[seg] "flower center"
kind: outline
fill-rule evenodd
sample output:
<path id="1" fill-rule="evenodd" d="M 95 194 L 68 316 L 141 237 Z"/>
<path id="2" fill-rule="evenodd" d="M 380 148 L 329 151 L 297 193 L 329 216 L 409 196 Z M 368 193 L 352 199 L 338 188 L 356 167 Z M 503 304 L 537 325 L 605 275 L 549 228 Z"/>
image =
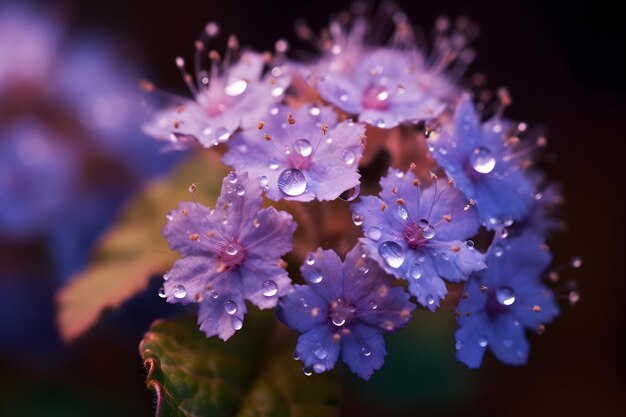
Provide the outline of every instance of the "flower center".
<path id="1" fill-rule="evenodd" d="M 511 311 L 511 307 L 515 302 L 516 298 L 513 288 L 506 286 L 502 286 L 493 291 L 489 292 L 486 305 L 486 311 L 489 316 L 493 317 L 498 315 L 507 314 Z"/>
<path id="2" fill-rule="evenodd" d="M 435 230 L 433 226 L 429 224 L 428 220 L 422 219 L 417 223 L 418 224 L 411 222 L 408 226 L 405 232 L 404 236 L 408 244 L 411 249 L 418 249 L 426 245 L 435 235 Z"/>
<path id="3" fill-rule="evenodd" d="M 222 264 L 227 268 L 239 265 L 245 260 L 245 251 L 243 247 L 236 241 L 232 241 L 225 246 L 220 254 L 219 259 Z"/>
<path id="4" fill-rule="evenodd" d="M 329 316 L 333 324 L 338 327 L 347 326 L 353 321 L 355 317 L 356 307 L 345 300 L 341 299 L 337 299 L 330 302 Z"/>
<path id="5" fill-rule="evenodd" d="M 366 88 L 362 96 L 361 101 L 362 106 L 368 109 L 383 110 L 387 110 L 389 106 L 389 100 L 390 94 L 385 87 L 377 85 L 371 85 Z"/>

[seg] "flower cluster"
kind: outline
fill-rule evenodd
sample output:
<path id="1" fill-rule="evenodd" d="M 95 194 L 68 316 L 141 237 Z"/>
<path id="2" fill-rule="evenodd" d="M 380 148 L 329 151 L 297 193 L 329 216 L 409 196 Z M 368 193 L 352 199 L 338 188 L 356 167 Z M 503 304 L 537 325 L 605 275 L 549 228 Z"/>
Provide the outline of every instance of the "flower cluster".
<path id="1" fill-rule="evenodd" d="M 542 282 L 542 274 L 552 260 L 544 239 L 561 224 L 551 216 L 560 199 L 557 187 L 544 181 L 541 171 L 532 168 L 537 148 L 545 146 L 545 137 L 531 137 L 526 125 L 502 117 L 510 100 L 502 89 L 499 102 L 484 107 L 456 82 L 474 55 L 467 45 L 477 30 L 465 19 L 437 21 L 431 55 L 417 47 L 408 18 L 396 8 L 380 12 L 395 27 L 389 39 L 377 37 L 363 14 L 331 21 L 330 28 L 317 37 L 305 23 L 297 23 L 298 36 L 320 48 L 320 58 L 306 63 L 288 60 L 286 41 L 278 41 L 275 53 L 262 55 L 246 50 L 235 63 L 236 39 L 231 36 L 223 62 L 216 51 L 211 51 L 212 70 L 198 69 L 196 86 L 187 72 L 182 73 L 194 96 L 161 110 L 143 130 L 176 149 L 193 146 L 213 147 L 234 170 L 226 177 L 215 210 L 189 202 L 170 213 L 164 232 L 172 248 L 182 256 L 167 274 L 161 295 L 170 302 L 199 303 L 199 327 L 209 336 L 216 335 L 225 340 L 242 327 L 246 299 L 260 308 L 277 307 L 277 319 L 300 333 L 293 357 L 302 361 L 306 375 L 332 370 L 340 356 L 352 371 L 366 380 L 382 366 L 386 352 L 383 334 L 405 327 L 418 303 L 434 312 L 454 286 L 462 295 L 456 310 L 459 326 L 456 337 L 457 359 L 476 368 L 488 346 L 503 363 L 525 364 L 529 350 L 523 329 L 540 330 L 559 313 L 553 293 Z M 294 250 L 288 259 L 301 262 L 300 275 L 290 277 L 305 284 L 292 284 L 282 257 L 291 251 L 295 222 L 289 213 L 261 207 L 263 193 L 271 202 L 290 201 L 282 206 L 313 232 L 297 242 L 307 250 Z M 365 161 L 364 154 L 392 149 L 411 163 L 391 165 L 381 178 Z M 219 30 L 214 23 L 208 25 L 197 45 L 200 52 Z M 374 134 L 382 138 L 382 147 L 368 148 L 366 137 Z M 326 229 L 351 216 L 354 225 L 336 226 L 336 234 Z M 338 205 L 323 205 L 339 198 L 355 202 Z M 391 143 L 394 135 L 405 139 Z M 490 115 L 484 108 L 496 108 Z"/>

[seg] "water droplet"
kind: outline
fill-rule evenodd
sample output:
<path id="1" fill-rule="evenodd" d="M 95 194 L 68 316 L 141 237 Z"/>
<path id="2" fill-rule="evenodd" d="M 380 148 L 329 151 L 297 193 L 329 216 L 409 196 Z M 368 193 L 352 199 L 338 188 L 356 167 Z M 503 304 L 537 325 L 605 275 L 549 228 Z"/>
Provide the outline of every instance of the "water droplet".
<path id="1" fill-rule="evenodd" d="M 239 330 L 243 327 L 243 323 L 242 320 L 236 317 L 233 317 L 232 320 L 232 325 L 235 330 Z"/>
<path id="2" fill-rule="evenodd" d="M 170 213 L 169 212 L 166 216 L 166 220 L 169 222 L 171 222 L 174 218 L 172 214 Z"/>
<path id="3" fill-rule="evenodd" d="M 321 112 L 320 108 L 316 106 L 312 106 L 309 111 L 310 115 L 315 116 L 319 116 Z"/>
<path id="4" fill-rule="evenodd" d="M 233 184 L 234 184 L 237 182 L 238 178 L 236 173 L 234 172 L 230 172 L 227 177 L 228 181 Z"/>
<path id="5" fill-rule="evenodd" d="M 345 164 L 347 165 L 351 165 L 354 163 L 355 159 L 355 155 L 353 151 L 349 149 L 345 149 L 342 154 L 343 159 Z"/>
<path id="6" fill-rule="evenodd" d="M 459 339 L 456 341 L 455 348 L 457 351 L 461 349 L 463 344 L 462 340 Z"/>
<path id="7" fill-rule="evenodd" d="M 309 253 L 306 258 L 305 263 L 306 261 L 307 265 L 313 265 L 315 263 L 315 259 L 314 254 L 310 253 Z"/>
<path id="8" fill-rule="evenodd" d="M 323 277 L 322 272 L 316 269 L 313 269 L 309 272 L 308 277 L 310 282 L 315 283 L 320 283 L 323 279 Z"/>
<path id="9" fill-rule="evenodd" d="M 313 373 L 313 371 L 311 367 L 306 367 L 302 369 L 305 376 L 311 376 Z"/>
<path id="10" fill-rule="evenodd" d="M 341 94 L 339 98 L 340 101 L 343 102 L 347 102 L 349 98 L 347 94 Z"/>
<path id="11" fill-rule="evenodd" d="M 376 310 L 378 307 L 378 306 L 374 301 L 370 301 L 369 305 L 372 310 Z"/>
<path id="12" fill-rule="evenodd" d="M 299 355 L 295 350 L 292 355 L 293 359 L 297 361 L 298 359 L 299 361 L 300 357 Z"/>
<path id="13" fill-rule="evenodd" d="M 319 343 L 317 343 L 314 348 L 313 352 L 316 357 L 321 360 L 325 359 L 327 356 L 327 350 Z"/>
<path id="14" fill-rule="evenodd" d="M 347 190 L 340 194 L 339 198 L 345 201 L 352 201 L 356 199 L 359 196 L 360 192 L 360 186 L 358 183 L 356 186 Z"/>
<path id="15" fill-rule="evenodd" d="M 496 257 L 500 257 L 503 255 L 504 251 L 504 249 L 502 245 L 498 243 L 496 243 L 493 248 L 493 252 Z"/>
<path id="16" fill-rule="evenodd" d="M 508 306 L 512 305 L 515 301 L 515 295 L 513 289 L 507 286 L 501 286 L 496 291 L 496 298 L 498 302 L 502 305 Z"/>
<path id="17" fill-rule="evenodd" d="M 356 213 L 353 213 L 352 218 L 353 222 L 356 226 L 360 226 L 362 225 L 364 220 L 362 216 Z"/>
<path id="18" fill-rule="evenodd" d="M 280 86 L 275 86 L 271 91 L 271 95 L 275 97 L 278 97 L 282 95 L 284 91 L 284 88 Z"/>
<path id="19" fill-rule="evenodd" d="M 381 102 L 386 101 L 389 97 L 389 93 L 385 90 L 383 90 L 376 95 L 376 99 Z"/>
<path id="20" fill-rule="evenodd" d="M 382 228 L 374 226 L 367 229 L 366 234 L 367 237 L 375 241 L 377 241 L 381 238 L 382 234 Z"/>
<path id="21" fill-rule="evenodd" d="M 488 343 L 488 341 L 486 337 L 484 336 L 480 336 L 478 339 L 478 343 L 480 347 L 484 348 L 487 347 Z"/>
<path id="22" fill-rule="evenodd" d="M 503 239 L 507 238 L 509 233 L 507 228 L 502 228 L 500 232 L 500 237 Z"/>
<path id="23" fill-rule="evenodd" d="M 224 309 L 227 314 L 232 315 L 236 313 L 237 311 L 237 307 L 236 303 L 232 300 L 229 300 L 224 303 Z"/>
<path id="24" fill-rule="evenodd" d="M 158 296 L 161 298 L 166 298 L 166 295 L 164 287 L 161 287 L 158 291 Z"/>
<path id="25" fill-rule="evenodd" d="M 393 268 L 397 268 L 401 266 L 405 258 L 405 254 L 403 248 L 397 242 L 391 241 L 385 241 L 379 246 L 378 250 L 379 254 L 385 261 L 389 266 Z"/>
<path id="26" fill-rule="evenodd" d="M 313 148 L 311 144 L 308 140 L 304 139 L 298 139 L 294 144 L 294 150 L 299 154 L 304 157 L 307 157 L 311 155 Z"/>
<path id="27" fill-rule="evenodd" d="M 166 282 L 170 277 L 169 271 L 167 274 L 166 272 L 163 276 L 163 278 Z"/>
<path id="28" fill-rule="evenodd" d="M 346 318 L 341 314 L 334 314 L 332 317 L 332 322 L 335 326 L 339 327 L 345 324 L 346 320 Z"/>
<path id="29" fill-rule="evenodd" d="M 269 163 L 269 168 L 273 170 L 276 170 L 279 166 L 276 160 L 275 159 L 271 159 Z"/>
<path id="30" fill-rule="evenodd" d="M 361 349 L 362 354 L 367 357 L 369 357 L 370 356 L 372 352 L 371 351 L 368 347 L 364 346 Z"/>
<path id="31" fill-rule="evenodd" d="M 496 165 L 496 159 L 493 153 L 488 148 L 482 147 L 476 147 L 472 152 L 470 157 L 470 161 L 471 165 L 476 172 L 483 174 L 487 174 L 493 171 Z"/>
<path id="32" fill-rule="evenodd" d="M 431 294 L 429 294 L 426 296 L 426 300 L 427 304 L 432 305 L 433 305 L 435 301 L 434 298 Z"/>
<path id="33" fill-rule="evenodd" d="M 473 247 L 475 246 L 473 241 L 472 240 L 468 240 L 465 242 L 467 247 L 471 249 L 471 248 L 475 248 Z"/>
<path id="34" fill-rule="evenodd" d="M 237 195 L 242 196 L 245 194 L 245 188 L 240 184 L 236 187 L 236 191 Z"/>
<path id="35" fill-rule="evenodd" d="M 268 280 L 262 283 L 262 292 L 265 297 L 271 297 L 277 294 L 278 290 L 278 286 L 276 282 L 272 280 Z"/>
<path id="36" fill-rule="evenodd" d="M 298 196 L 304 193 L 307 185 L 306 178 L 303 173 L 299 170 L 295 168 L 289 168 L 282 171 L 279 176 L 277 181 L 278 187 L 284 194 L 291 196 Z"/>
<path id="37" fill-rule="evenodd" d="M 408 217 L 408 213 L 404 205 L 398 205 L 396 210 L 398 214 L 398 215 L 401 219 L 406 220 Z"/>
<path id="38" fill-rule="evenodd" d="M 319 374 L 324 372 L 326 369 L 324 365 L 322 364 L 316 364 L 313 366 L 313 370 L 317 373 Z"/>
<path id="39" fill-rule="evenodd" d="M 423 272 L 423 268 L 421 264 L 419 263 L 414 263 L 410 268 L 409 273 L 411 277 L 412 278 L 417 280 L 421 277 Z"/>
<path id="40" fill-rule="evenodd" d="M 230 133 L 227 129 L 223 127 L 216 130 L 215 134 L 218 140 L 218 142 L 223 142 L 227 141 L 230 137 Z"/>
<path id="41" fill-rule="evenodd" d="M 242 95 L 246 89 L 248 85 L 248 83 L 244 80 L 239 79 L 241 80 L 237 80 L 226 86 L 224 90 L 227 95 L 232 97 Z"/>
<path id="42" fill-rule="evenodd" d="M 228 255 L 233 256 L 237 254 L 238 252 L 238 250 L 234 245 L 230 244 L 228 246 L 227 244 L 226 250 L 225 250 Z"/>
<path id="43" fill-rule="evenodd" d="M 435 231 L 434 227 L 430 225 L 428 221 L 425 219 L 420 219 L 418 223 L 418 227 L 420 227 L 422 231 L 422 234 L 425 239 L 432 239 L 435 235 Z"/>
<path id="44" fill-rule="evenodd" d="M 187 294 L 186 288 L 182 285 L 180 284 L 176 284 L 172 289 L 172 294 L 175 298 L 180 299 L 185 298 Z"/>

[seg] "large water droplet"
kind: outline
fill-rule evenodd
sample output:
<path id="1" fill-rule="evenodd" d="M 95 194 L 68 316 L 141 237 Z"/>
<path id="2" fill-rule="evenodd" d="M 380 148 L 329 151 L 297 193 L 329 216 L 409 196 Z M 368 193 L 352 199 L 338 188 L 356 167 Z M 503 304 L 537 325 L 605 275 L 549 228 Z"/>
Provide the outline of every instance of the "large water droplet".
<path id="1" fill-rule="evenodd" d="M 375 241 L 377 241 L 381 238 L 382 234 L 382 228 L 374 226 L 367 229 L 366 234 L 367 237 Z"/>
<path id="2" fill-rule="evenodd" d="M 417 280 L 417 279 L 421 278 L 423 272 L 423 268 L 421 264 L 419 263 L 415 263 L 409 268 L 409 273 L 411 277 L 412 278 Z"/>
<path id="3" fill-rule="evenodd" d="M 507 286 L 501 286 L 496 291 L 496 298 L 498 302 L 502 305 L 508 306 L 512 305 L 515 301 L 515 295 L 513 289 Z"/>
<path id="4" fill-rule="evenodd" d="M 401 266 L 405 258 L 405 254 L 403 249 L 399 243 L 392 241 L 385 241 L 379 246 L 378 250 L 379 254 L 385 261 L 389 266 L 393 268 L 397 268 Z"/>
<path id="5" fill-rule="evenodd" d="M 278 288 L 278 286 L 276 282 L 272 280 L 268 280 L 262 283 L 262 292 L 265 297 L 271 297 L 277 294 Z"/>
<path id="6" fill-rule="evenodd" d="M 351 165 L 354 163 L 355 159 L 355 155 L 353 151 L 349 149 L 345 149 L 342 154 L 343 160 L 346 165 Z"/>
<path id="7" fill-rule="evenodd" d="M 360 186 L 358 183 L 356 186 L 347 190 L 340 194 L 339 198 L 345 201 L 352 201 L 358 197 L 360 192 Z"/>
<path id="8" fill-rule="evenodd" d="M 277 181 L 278 187 L 284 194 L 291 196 L 298 196 L 304 193 L 307 185 L 306 178 L 303 173 L 299 170 L 295 168 L 289 168 L 282 171 L 279 176 Z"/>
<path id="9" fill-rule="evenodd" d="M 304 157 L 307 157 L 311 155 L 313 149 L 311 144 L 308 140 L 304 139 L 298 139 L 294 144 L 294 150 L 299 154 Z"/>
<path id="10" fill-rule="evenodd" d="M 309 272 L 308 277 L 310 282 L 315 283 L 320 283 L 323 279 L 323 277 L 322 272 L 316 269 L 313 269 Z"/>
<path id="11" fill-rule="evenodd" d="M 246 89 L 248 85 L 248 84 L 245 80 L 239 79 L 241 80 L 237 80 L 226 86 L 224 90 L 226 95 L 233 96 L 238 96 L 242 94 Z"/>
<path id="12" fill-rule="evenodd" d="M 408 213 L 404 205 L 398 205 L 396 210 L 398 215 L 401 219 L 406 220 L 408 217 Z"/>
<path id="13" fill-rule="evenodd" d="M 236 303 L 232 300 L 229 300 L 224 303 L 224 309 L 227 314 L 232 315 L 236 313 L 237 311 L 237 307 Z"/>
<path id="14" fill-rule="evenodd" d="M 186 288 L 182 285 L 180 284 L 176 284 L 172 289 L 172 294 L 175 298 L 180 299 L 185 298 L 187 294 Z"/>
<path id="15" fill-rule="evenodd" d="M 487 174 L 493 171 L 496 165 L 496 159 L 493 153 L 488 148 L 482 147 L 476 147 L 472 152 L 470 157 L 470 161 L 471 165 L 476 172 L 483 174 Z"/>

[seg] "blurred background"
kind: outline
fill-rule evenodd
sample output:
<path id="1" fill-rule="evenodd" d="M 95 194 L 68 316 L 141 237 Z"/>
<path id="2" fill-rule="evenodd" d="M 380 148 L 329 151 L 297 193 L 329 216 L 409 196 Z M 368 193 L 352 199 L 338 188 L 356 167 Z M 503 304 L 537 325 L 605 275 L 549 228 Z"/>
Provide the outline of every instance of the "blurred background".
<path id="1" fill-rule="evenodd" d="M 293 58 L 309 47 L 298 42 L 293 32 L 293 21 L 304 16 L 314 30 L 324 27 L 332 13 L 351 7 L 349 1 L 168 1 L 164 0 L 87 2 L 69 0 L 38 2 L 0 2 L 0 295 L 0 416 L 152 416 L 152 399 L 144 384 L 144 373 L 136 347 L 152 320 L 176 311 L 157 297 L 158 282 L 114 312 L 109 313 L 94 329 L 69 346 L 60 341 L 54 322 L 54 291 L 70 276 L 86 264 L 91 246 L 142 182 L 166 172 L 180 155 L 158 153 L 158 146 L 138 132 L 143 115 L 137 81 L 147 78 L 166 91 L 186 94 L 174 57 L 193 55 L 193 42 L 209 20 L 220 21 L 224 33 L 236 33 L 242 44 L 269 51 L 280 37 L 291 41 Z M 575 255 L 583 258 L 583 268 L 563 273 L 579 282 L 581 301 L 571 309 L 564 300 L 562 316 L 541 336 L 532 335 L 530 364 L 520 368 L 506 367 L 488 355 L 481 370 L 471 372 L 454 360 L 454 320 L 451 314 L 417 314 L 410 330 L 390 336 L 386 366 L 366 384 L 346 375 L 345 416 L 484 415 L 622 415 L 626 401 L 625 314 L 621 304 L 625 289 L 620 242 L 624 232 L 624 191 L 619 170 L 626 131 L 626 29 L 620 7 L 609 1 L 542 1 L 478 2 L 442 0 L 435 2 L 397 0 L 413 22 L 429 33 L 438 15 L 467 16 L 482 28 L 474 46 L 478 56 L 467 73 L 484 72 L 489 88 L 508 87 L 515 103 L 507 112 L 511 117 L 545 127 L 548 133 L 550 161 L 545 167 L 550 178 L 563 184 L 567 230 L 549 240 L 557 264 L 565 264 Z"/>

